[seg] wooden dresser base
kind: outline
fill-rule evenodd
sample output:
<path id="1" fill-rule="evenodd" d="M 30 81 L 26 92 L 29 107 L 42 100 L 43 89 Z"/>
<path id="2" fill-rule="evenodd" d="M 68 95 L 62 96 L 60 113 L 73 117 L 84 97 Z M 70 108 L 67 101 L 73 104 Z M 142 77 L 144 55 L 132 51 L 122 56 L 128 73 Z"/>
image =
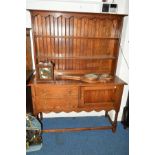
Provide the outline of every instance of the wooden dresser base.
<path id="1" fill-rule="evenodd" d="M 107 117 L 109 121 L 111 124 L 111 126 L 106 126 L 92 127 L 77 128 L 68 128 L 54 129 L 46 129 L 42 130 L 43 133 L 56 132 L 73 132 L 80 131 L 95 130 L 106 130 L 111 129 L 113 133 L 115 133 L 117 125 L 117 118 L 118 114 L 116 111 L 115 116 L 115 117 L 114 121 L 112 121 L 107 111 L 106 110 L 105 117 Z M 40 122 L 43 118 L 42 113 L 40 113 L 40 118 L 39 116 Z"/>
<path id="2" fill-rule="evenodd" d="M 64 132 L 75 131 L 96 130 L 100 130 L 111 129 L 114 133 L 116 130 L 118 113 L 120 108 L 121 100 L 124 84 L 119 78 L 115 77 L 112 82 L 104 83 L 98 83 L 94 84 L 77 82 L 73 81 L 56 81 L 52 83 L 38 83 L 37 81 L 33 80 L 31 84 L 32 91 L 33 109 L 33 113 L 36 117 L 37 115 L 41 121 L 43 117 L 42 113 L 57 112 L 69 112 L 73 111 L 78 112 L 85 111 L 87 112 L 95 110 L 95 111 L 99 111 L 103 110 L 106 111 L 105 116 L 110 121 L 111 125 L 106 126 L 81 128 L 73 128 L 57 129 L 53 129 L 43 130 L 43 132 Z M 112 110 L 116 111 L 115 112 L 115 116 L 114 121 L 111 120 L 109 115 L 108 112 Z"/>

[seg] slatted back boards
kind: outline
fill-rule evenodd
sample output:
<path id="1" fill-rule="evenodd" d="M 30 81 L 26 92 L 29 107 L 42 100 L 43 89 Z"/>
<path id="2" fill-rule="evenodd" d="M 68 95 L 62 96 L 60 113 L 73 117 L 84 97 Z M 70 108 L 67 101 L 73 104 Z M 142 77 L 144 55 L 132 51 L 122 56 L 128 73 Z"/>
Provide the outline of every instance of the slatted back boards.
<path id="1" fill-rule="evenodd" d="M 115 74 L 117 63 L 119 47 L 120 42 L 123 19 L 124 15 L 105 14 L 99 13 L 81 13 L 69 12 L 49 11 L 31 10 L 32 24 L 33 38 L 34 42 L 35 62 L 36 64 L 41 61 L 49 60 L 55 62 L 55 71 L 60 72 L 66 74 L 75 74 L 98 73 L 109 73 L 114 76 Z"/>

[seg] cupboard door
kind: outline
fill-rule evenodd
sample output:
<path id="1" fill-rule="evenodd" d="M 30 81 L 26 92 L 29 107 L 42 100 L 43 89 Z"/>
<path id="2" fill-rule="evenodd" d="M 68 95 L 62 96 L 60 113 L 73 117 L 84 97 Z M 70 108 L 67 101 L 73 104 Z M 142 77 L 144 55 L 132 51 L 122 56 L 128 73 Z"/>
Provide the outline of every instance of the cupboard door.
<path id="1" fill-rule="evenodd" d="M 114 106 L 115 98 L 116 86 L 103 86 L 99 87 L 81 87 L 80 101 L 79 106 L 80 107 L 91 107 L 98 108 L 96 107 L 111 108 L 109 107 L 113 108 Z"/>

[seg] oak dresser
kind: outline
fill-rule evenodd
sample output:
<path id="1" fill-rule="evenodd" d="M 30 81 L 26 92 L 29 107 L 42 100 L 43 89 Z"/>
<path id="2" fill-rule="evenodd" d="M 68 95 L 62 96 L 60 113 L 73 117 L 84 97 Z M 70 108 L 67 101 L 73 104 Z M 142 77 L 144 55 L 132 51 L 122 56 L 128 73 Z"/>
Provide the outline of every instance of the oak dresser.
<path id="1" fill-rule="evenodd" d="M 31 14 L 34 51 L 34 57 L 36 68 L 40 62 L 49 61 L 54 63 L 54 79 L 50 80 L 39 80 L 37 77 L 39 70 L 36 69 L 36 75 L 34 75 L 29 84 L 31 87 L 32 92 L 33 110 L 34 115 L 38 116 L 39 114 L 51 112 L 70 112 L 74 111 L 76 112 L 85 111 L 89 112 L 94 110 L 97 111 L 105 110 L 106 112 L 105 116 L 109 119 L 112 125 L 108 126 L 81 128 L 54 129 L 44 130 L 44 132 L 59 132 L 70 131 L 93 130 L 111 129 L 115 133 L 117 124 L 117 118 L 120 107 L 123 89 L 125 82 L 115 75 L 117 66 L 118 55 L 119 51 L 124 15 L 96 13 L 51 11 L 35 10 L 30 10 Z M 81 80 L 86 75 L 109 75 L 110 79 L 94 81 L 87 81 Z M 115 111 L 115 117 L 113 121 L 110 118 L 108 113 L 111 109 Z M 73 77 L 73 79 L 69 78 L 62 78 L 66 76 Z M 74 78 L 79 77 L 79 79 Z"/>

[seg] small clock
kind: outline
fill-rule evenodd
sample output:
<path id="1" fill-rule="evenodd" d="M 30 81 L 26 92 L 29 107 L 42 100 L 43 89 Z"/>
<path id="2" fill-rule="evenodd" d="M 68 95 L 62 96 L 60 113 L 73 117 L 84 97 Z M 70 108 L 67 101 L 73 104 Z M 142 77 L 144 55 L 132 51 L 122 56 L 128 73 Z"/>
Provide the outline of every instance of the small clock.
<path id="1" fill-rule="evenodd" d="M 37 66 L 37 80 L 42 80 L 43 81 L 50 80 L 54 80 L 54 63 L 48 62 L 42 63 L 44 62 L 40 62 Z"/>

